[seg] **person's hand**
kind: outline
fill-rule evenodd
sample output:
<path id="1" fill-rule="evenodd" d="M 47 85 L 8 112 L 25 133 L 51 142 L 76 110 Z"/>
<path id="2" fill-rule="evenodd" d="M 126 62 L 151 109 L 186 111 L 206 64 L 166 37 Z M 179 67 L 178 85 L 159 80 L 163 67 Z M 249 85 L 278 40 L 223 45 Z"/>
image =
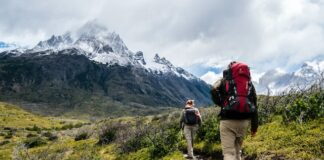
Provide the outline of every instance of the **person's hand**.
<path id="1" fill-rule="evenodd" d="M 256 131 L 252 131 L 251 133 L 251 137 L 255 137 L 256 133 Z"/>

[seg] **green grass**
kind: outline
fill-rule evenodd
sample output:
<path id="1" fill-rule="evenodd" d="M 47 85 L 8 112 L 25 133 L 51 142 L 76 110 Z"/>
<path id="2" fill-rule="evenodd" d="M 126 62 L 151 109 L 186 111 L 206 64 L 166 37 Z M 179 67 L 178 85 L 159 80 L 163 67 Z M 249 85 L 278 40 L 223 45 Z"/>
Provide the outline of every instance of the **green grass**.
<path id="1" fill-rule="evenodd" d="M 84 121 L 60 118 L 54 117 L 45 117 L 33 114 L 26 111 L 17 106 L 5 103 L 0 102 L 0 133 L 4 135 L 0 137 L 0 142 L 9 141 L 9 143 L 0 146 L 0 159 L 12 159 L 13 153 L 17 147 L 27 140 L 26 135 L 31 134 L 41 136 L 41 132 L 52 132 L 56 128 L 61 128 L 65 125 L 70 124 L 77 124 Z M 63 144 L 62 143 L 52 142 L 48 141 L 46 137 L 42 137 L 47 141 L 47 145 L 42 145 L 41 147 L 37 147 L 29 149 L 28 150 L 31 154 L 39 152 L 50 146 L 50 148 Z M 7 138 L 4 136 L 10 133 L 12 133 L 12 138 Z M 61 146 L 69 146 L 67 143 Z M 54 150 L 53 153 L 57 153 Z"/>
<path id="2" fill-rule="evenodd" d="M 43 117 L 36 115 L 30 113 L 16 106 L 9 104 L 0 102 L 0 127 L 6 127 L 21 128 L 32 127 L 35 125 L 42 128 L 47 128 L 60 127 L 61 125 L 58 120 L 48 117 Z"/>
<path id="3" fill-rule="evenodd" d="M 85 140 L 75 141 L 73 136 L 66 135 L 64 136 L 59 136 L 59 139 L 55 141 L 49 141 L 37 131 L 29 131 L 24 128 L 36 126 L 42 131 L 57 127 L 60 128 L 65 125 L 72 123 L 76 123 L 81 121 L 75 120 L 68 121 L 64 119 L 38 116 L 27 112 L 16 106 L 4 103 L 0 103 L 0 133 L 4 133 L 0 137 L 0 142 L 7 141 L 10 142 L 0 146 L 0 159 L 12 159 L 12 156 L 14 152 L 26 139 L 26 134 L 33 134 L 41 137 L 46 140 L 46 144 L 38 146 L 28 149 L 29 155 L 37 158 L 41 158 L 45 155 L 50 159 L 63 159 L 70 160 L 86 158 L 97 160 L 114 160 L 118 159 L 133 160 L 146 160 L 152 157 L 151 153 L 152 146 L 144 148 L 125 154 L 119 152 L 118 148 L 118 144 L 113 143 L 106 145 L 97 145 L 98 137 L 95 136 Z M 318 159 L 324 159 L 324 118 L 314 120 L 301 124 L 295 122 L 291 122 L 287 124 L 283 123 L 283 119 L 280 115 L 272 118 L 270 122 L 260 126 L 256 136 L 252 138 L 248 134 L 244 142 L 244 153 L 246 157 L 253 157 L 257 156 L 258 159 L 271 159 L 281 157 L 288 159 L 301 159 L 305 160 Z M 95 128 L 103 124 L 110 124 L 120 122 L 119 124 L 127 123 L 134 127 L 139 121 L 143 124 L 158 125 L 162 122 L 166 122 L 170 117 L 174 117 L 169 123 L 174 123 L 178 115 L 165 114 L 165 115 L 138 117 L 122 117 L 102 120 L 94 123 Z M 197 154 L 218 159 L 221 154 L 221 144 L 217 142 L 196 139 L 193 151 Z M 179 160 L 184 159 L 182 151 L 186 151 L 186 143 L 183 136 L 175 150 L 170 151 L 166 156 L 157 159 L 170 160 Z M 202 114 L 206 116 L 204 119 L 206 124 L 208 119 L 206 113 L 212 113 L 208 116 L 216 116 L 216 108 L 201 109 Z M 16 129 L 13 134 L 12 138 L 4 138 L 9 131 L 4 127 Z M 79 128 L 67 128 L 56 132 L 72 132 Z M 27 155 L 20 149 L 22 157 Z M 214 123 L 220 123 L 218 122 L 211 121 Z"/>
<path id="4" fill-rule="evenodd" d="M 281 116 L 276 116 L 272 122 L 259 127 L 259 130 L 256 136 L 252 138 L 249 135 L 246 139 L 244 143 L 244 148 L 247 155 L 251 156 L 256 154 L 258 157 L 262 157 L 265 159 L 270 159 L 271 157 L 278 156 L 285 157 L 291 159 L 324 159 L 324 119 L 322 118 L 317 120 L 311 121 L 302 125 L 293 122 L 287 125 L 283 125 Z"/>
<path id="5" fill-rule="evenodd" d="M 116 159 L 121 160 L 146 160 L 151 159 L 150 155 L 149 148 L 144 148 L 140 150 L 136 152 L 135 152 L 122 156 Z M 184 157 L 182 152 L 178 150 L 171 153 L 160 159 L 165 160 L 184 160 Z"/>
<path id="6" fill-rule="evenodd" d="M 150 159 L 150 155 L 149 150 L 148 148 L 144 148 L 140 150 L 139 151 L 127 154 L 128 155 L 123 155 L 116 159 L 119 160 L 145 160 Z"/>
<path id="7" fill-rule="evenodd" d="M 176 151 L 172 153 L 163 158 L 163 160 L 185 160 L 185 159 L 182 152 L 178 151 Z"/>

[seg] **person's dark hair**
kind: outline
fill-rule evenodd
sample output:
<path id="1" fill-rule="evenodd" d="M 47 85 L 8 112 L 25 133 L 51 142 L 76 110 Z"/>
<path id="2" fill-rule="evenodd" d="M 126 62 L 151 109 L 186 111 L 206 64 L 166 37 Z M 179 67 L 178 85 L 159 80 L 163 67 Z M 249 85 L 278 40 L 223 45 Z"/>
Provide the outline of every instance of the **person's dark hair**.
<path id="1" fill-rule="evenodd" d="M 236 61 L 233 61 L 229 63 L 228 68 L 231 68 L 232 65 L 236 63 Z"/>

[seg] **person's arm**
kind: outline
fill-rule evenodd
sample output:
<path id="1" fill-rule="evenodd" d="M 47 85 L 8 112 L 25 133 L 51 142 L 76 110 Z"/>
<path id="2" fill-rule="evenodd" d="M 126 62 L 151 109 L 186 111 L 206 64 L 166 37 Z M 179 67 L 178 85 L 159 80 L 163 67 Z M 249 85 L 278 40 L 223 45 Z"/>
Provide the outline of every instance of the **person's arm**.
<path id="1" fill-rule="evenodd" d="M 201 126 L 202 122 L 202 118 L 200 113 L 198 109 L 196 107 L 196 114 L 198 117 L 198 125 Z"/>
<path id="2" fill-rule="evenodd" d="M 214 103 L 218 106 L 221 106 L 222 101 L 221 88 L 223 81 L 222 77 L 221 79 L 218 79 L 212 86 L 211 93 L 210 91 L 212 99 Z"/>
<path id="3" fill-rule="evenodd" d="M 252 114 L 251 121 L 251 134 L 253 137 L 256 133 L 258 128 L 258 113 L 257 98 L 256 91 L 253 85 L 252 86 L 252 95 L 253 99 L 252 103 L 255 105 L 256 109 L 255 113 Z"/>
<path id="4" fill-rule="evenodd" d="M 183 122 L 184 124 L 184 112 L 182 110 L 180 120 L 180 129 L 183 129 L 184 127 Z"/>

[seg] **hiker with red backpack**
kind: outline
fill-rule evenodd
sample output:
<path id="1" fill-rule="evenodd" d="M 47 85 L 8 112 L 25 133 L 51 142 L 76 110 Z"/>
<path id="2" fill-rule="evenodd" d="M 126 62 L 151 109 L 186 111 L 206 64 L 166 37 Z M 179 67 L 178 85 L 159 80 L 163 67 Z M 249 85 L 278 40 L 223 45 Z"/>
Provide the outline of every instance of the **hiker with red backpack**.
<path id="1" fill-rule="evenodd" d="M 193 151 L 193 143 L 194 135 L 198 128 L 198 124 L 200 126 L 202 122 L 201 116 L 199 111 L 198 109 L 194 107 L 194 100 L 188 100 L 186 103 L 185 107 L 182 112 L 180 120 L 180 127 L 183 131 L 184 129 L 184 133 L 187 143 L 187 145 L 188 157 L 186 157 L 191 159 L 194 158 Z"/>
<path id="2" fill-rule="evenodd" d="M 220 125 L 220 129 L 221 143 L 224 159 L 225 160 L 241 160 L 241 149 L 244 137 L 246 133 L 248 126 L 251 125 L 251 136 L 255 135 L 257 131 L 258 125 L 257 100 L 256 92 L 254 87 L 251 81 L 251 76 L 249 67 L 246 64 L 234 61 L 229 64 L 228 69 L 223 71 L 223 78 L 215 82 L 213 86 L 211 91 L 212 99 L 216 105 L 221 106 L 220 118 L 221 116 Z"/>

